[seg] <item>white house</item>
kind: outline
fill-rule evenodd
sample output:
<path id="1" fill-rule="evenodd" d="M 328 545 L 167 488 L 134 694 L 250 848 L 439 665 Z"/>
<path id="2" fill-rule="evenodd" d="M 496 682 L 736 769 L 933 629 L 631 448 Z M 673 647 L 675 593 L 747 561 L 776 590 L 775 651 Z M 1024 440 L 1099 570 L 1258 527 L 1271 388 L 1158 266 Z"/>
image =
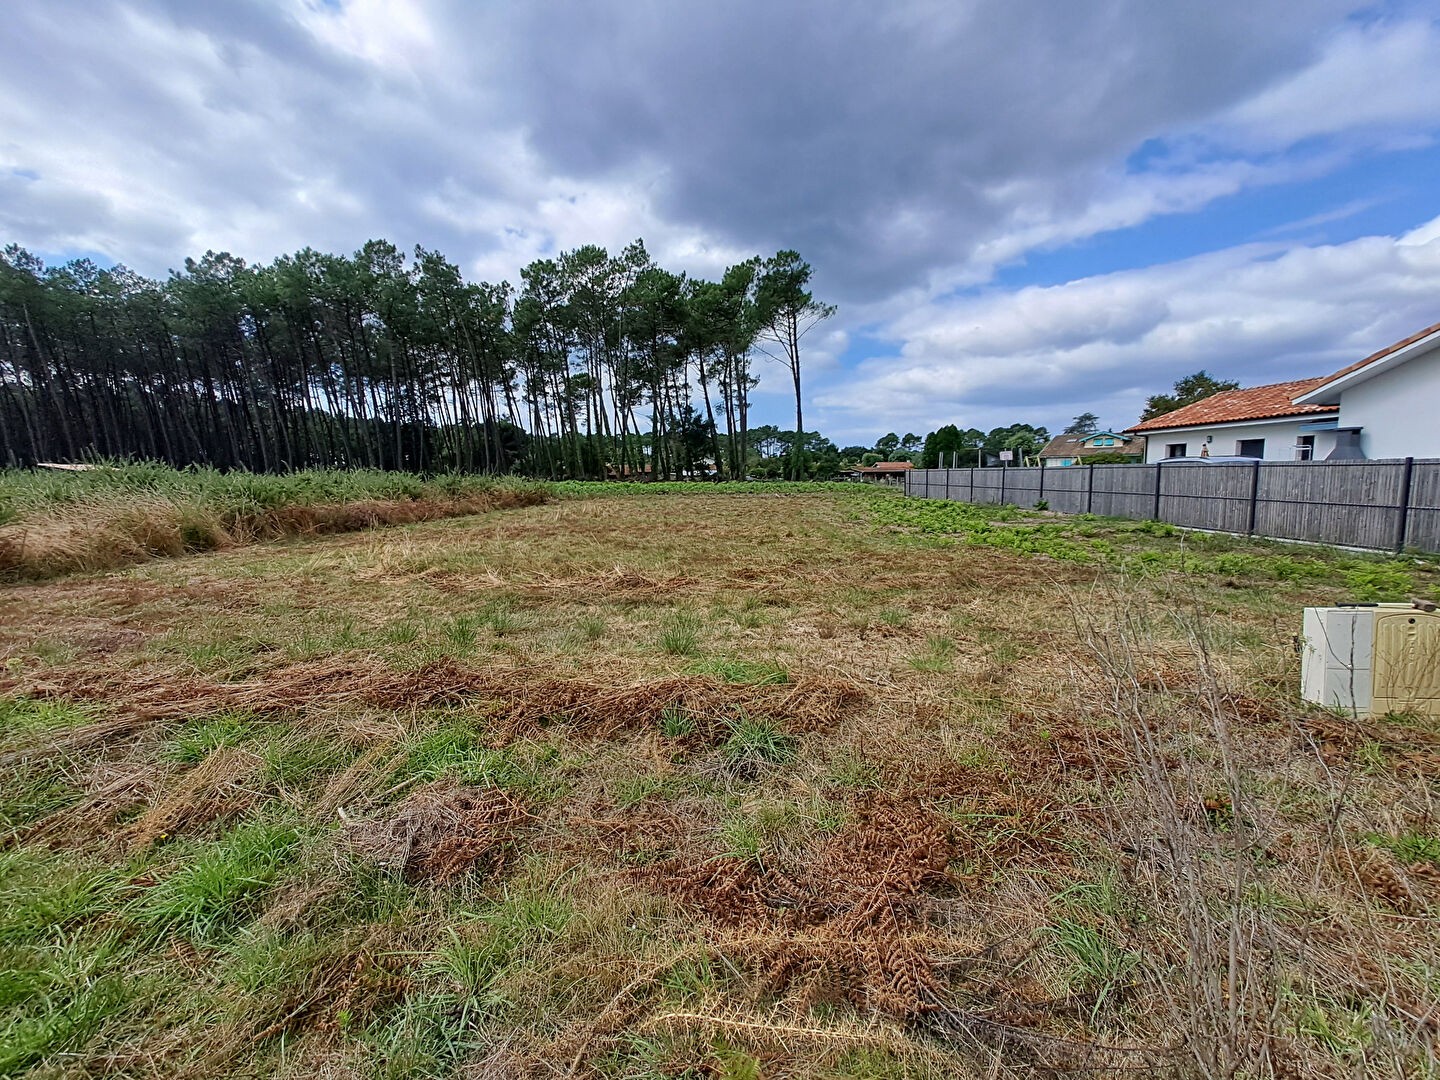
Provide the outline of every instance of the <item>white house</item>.
<path id="1" fill-rule="evenodd" d="M 1252 457 L 1266 460 L 1379 459 L 1408 457 L 1440 458 L 1440 326 L 1439 322 L 1329 376 L 1224 392 L 1125 429 L 1148 436 L 1147 463 L 1170 457 Z"/>
<path id="2" fill-rule="evenodd" d="M 1338 406 L 1315 404 L 1296 405 L 1294 398 L 1317 388 L 1325 380 L 1314 378 L 1220 393 L 1125 429 L 1127 433 L 1146 435 L 1146 463 L 1170 457 L 1252 457 L 1267 460 L 1302 460 L 1325 457 L 1333 447 Z"/>
<path id="3" fill-rule="evenodd" d="M 1435 324 L 1331 375 L 1295 399 L 1297 405 L 1320 405 L 1339 408 L 1335 426 L 1338 438 L 1359 451 L 1349 455 L 1373 459 L 1410 457 L 1440 458 L 1440 324 Z"/>

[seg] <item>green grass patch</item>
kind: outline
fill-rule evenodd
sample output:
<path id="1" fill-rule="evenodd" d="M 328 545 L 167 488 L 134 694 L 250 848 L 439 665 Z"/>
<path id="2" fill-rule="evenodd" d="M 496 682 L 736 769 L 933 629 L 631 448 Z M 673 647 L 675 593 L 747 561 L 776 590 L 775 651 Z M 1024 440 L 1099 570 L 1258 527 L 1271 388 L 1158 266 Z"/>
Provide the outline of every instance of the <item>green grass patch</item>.
<path id="1" fill-rule="evenodd" d="M 538 802 L 548 802 L 563 795 L 569 788 L 563 774 L 566 764 L 559 748 L 552 743 L 526 740 L 520 740 L 500 749 L 485 748 L 474 729 L 464 722 L 453 722 L 420 738 L 397 773 L 396 779 L 424 782 L 447 779 L 463 785 L 501 787 Z"/>
<path id="2" fill-rule="evenodd" d="M 1072 987 L 1095 994 L 1095 1000 L 1091 1015 L 1092 1023 L 1107 1000 L 1131 984 L 1130 975 L 1141 962 L 1139 954 L 1122 948 L 1093 927 L 1068 919 L 1059 919 L 1049 928 L 1048 933 L 1054 948 L 1068 963 L 1067 978 Z"/>
<path id="3" fill-rule="evenodd" d="M 0 946 L 38 943 L 68 933 L 99 915 L 113 911 L 122 906 L 128 893 L 124 877 L 119 871 L 55 853 L 19 848 L 0 852 Z"/>
<path id="4" fill-rule="evenodd" d="M 737 658 L 711 658 L 692 663 L 687 670 L 691 673 L 715 675 L 727 683 L 747 685 L 780 685 L 790 682 L 790 672 L 781 664 L 771 661 L 754 661 Z"/>
<path id="5" fill-rule="evenodd" d="M 272 738 L 260 751 L 263 767 L 262 777 L 266 782 L 285 787 L 300 787 L 317 782 L 346 765 L 354 759 L 355 753 L 343 743 L 333 739 L 320 739 L 287 732 Z"/>
<path id="6" fill-rule="evenodd" d="M 1274 551 L 1276 544 L 1215 534 L 1189 533 L 1165 522 L 1099 519 L 1086 514 L 1038 522 L 1026 518 L 1027 512 L 1013 506 L 984 506 L 944 500 L 894 498 L 876 501 L 867 508 L 874 523 L 919 537 L 1008 550 L 1080 563 L 1101 563 L 1142 575 L 1170 572 L 1286 583 L 1329 583 L 1346 589 L 1351 600 L 1374 602 L 1402 600 L 1415 590 L 1413 567 L 1404 561 L 1318 549 L 1312 554 Z M 1260 550 L 1229 550 L 1239 542 Z"/>
<path id="7" fill-rule="evenodd" d="M 1368 843 L 1392 852 L 1402 863 L 1409 864 L 1428 862 L 1440 867 L 1440 835 L 1416 830 L 1408 830 L 1397 835 L 1389 835 L 1374 833 L 1367 834 L 1365 838 Z"/>
<path id="8" fill-rule="evenodd" d="M 676 656 L 693 656 L 699 653 L 701 620 L 696 613 L 685 610 L 677 610 L 667 615 L 662 621 L 657 644 L 664 653 Z"/>
<path id="9" fill-rule="evenodd" d="M 816 834 L 829 835 L 839 830 L 849 818 L 843 806 L 818 795 L 813 795 L 806 800 L 784 801 L 770 801 L 737 809 L 721 820 L 719 834 L 725 855 L 748 861 L 760 861 L 769 849 L 782 842 L 799 842 Z"/>
<path id="10" fill-rule="evenodd" d="M 944 673 L 952 669 L 957 647 L 953 639 L 942 636 L 932 636 L 927 639 L 925 650 L 908 659 L 909 666 L 918 671 L 933 673 Z"/>
<path id="11" fill-rule="evenodd" d="M 778 765 L 792 761 L 798 752 L 799 740 L 769 719 L 743 715 L 729 723 L 729 732 L 721 747 L 722 756 L 732 766 Z"/>
<path id="12" fill-rule="evenodd" d="M 258 821 L 244 824 L 216 841 L 190 852 L 179 867 L 162 878 L 138 906 L 138 916 L 157 929 L 179 931 L 200 939 L 219 929 L 235 925 L 250 912 L 259 898 L 269 889 L 301 839 L 300 831 L 289 825 Z"/>
<path id="13" fill-rule="evenodd" d="M 660 722 L 661 733 L 668 738 L 683 738 L 693 733 L 696 729 L 695 718 L 680 705 L 667 705 L 662 711 Z"/>
<path id="14" fill-rule="evenodd" d="M 175 761 L 194 764 L 203 761 L 209 754 L 218 749 L 238 746 L 254 738 L 258 732 L 256 719 L 246 713 L 223 712 L 191 720 L 170 739 L 166 748 L 166 756 Z"/>
<path id="15" fill-rule="evenodd" d="M 0 697 L 0 737 L 17 737 L 61 730 L 94 722 L 98 718 L 95 707 L 59 700 L 18 697 Z"/>

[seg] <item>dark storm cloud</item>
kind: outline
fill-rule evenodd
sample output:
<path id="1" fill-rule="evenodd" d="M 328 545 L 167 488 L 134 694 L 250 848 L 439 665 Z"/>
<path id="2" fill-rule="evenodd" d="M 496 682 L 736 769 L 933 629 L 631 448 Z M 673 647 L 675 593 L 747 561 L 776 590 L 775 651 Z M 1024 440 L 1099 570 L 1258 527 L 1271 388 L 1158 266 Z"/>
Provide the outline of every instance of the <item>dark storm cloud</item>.
<path id="1" fill-rule="evenodd" d="M 320 39 L 315 28 L 352 19 L 363 5 L 201 4 L 158 0 L 130 5 L 20 5 L 5 58 L 11 88 L 47 86 L 41 107 L 94 118 L 154 161 L 202 218 L 248 207 L 299 242 L 335 243 L 356 227 L 445 244 L 494 244 L 495 228 L 465 229 L 457 214 L 442 228 L 422 208 L 425 196 L 444 189 L 460 200 L 526 200 L 505 182 L 516 132 L 539 171 L 586 185 L 625 176 L 643 184 L 654 216 L 745 251 L 795 246 L 820 267 L 837 300 L 856 301 L 923 282 L 930 271 L 963 263 L 976 245 L 1010 230 L 1021 207 L 1029 220 L 1083 208 L 1101 176 L 1144 138 L 1174 129 L 1241 99 L 1311 57 L 1315 32 L 1342 4 L 1157 5 L 1140 0 L 1094 5 L 1024 2 L 873 4 L 536 3 L 499 8 L 467 4 L 380 9 L 367 15 L 379 50 L 410 21 L 423 22 L 433 46 L 412 70 L 399 71 Z M 46 210 L 38 190 L 0 218 L 11 229 Z M 328 217 L 307 204 L 303 192 L 317 184 L 332 204 Z"/>
<path id="2" fill-rule="evenodd" d="M 508 34 L 505 71 L 513 109 L 526 119 L 536 145 L 561 171 L 595 174 L 643 157 L 664 166 L 663 210 L 756 248 L 791 243 L 828 270 L 843 299 L 909 284 L 933 266 L 949 264 L 1002 226 L 1013 206 L 1005 186 L 1024 183 L 1044 206 L 1085 201 L 1096 169 L 1113 163 L 1146 138 L 1182 127 L 1244 98 L 1314 55 L 1315 33 L 1342 5 L 1277 3 L 1177 5 L 1136 0 L 1098 5 L 1044 2 L 892 5 L 813 3 L 527 5 Z"/>

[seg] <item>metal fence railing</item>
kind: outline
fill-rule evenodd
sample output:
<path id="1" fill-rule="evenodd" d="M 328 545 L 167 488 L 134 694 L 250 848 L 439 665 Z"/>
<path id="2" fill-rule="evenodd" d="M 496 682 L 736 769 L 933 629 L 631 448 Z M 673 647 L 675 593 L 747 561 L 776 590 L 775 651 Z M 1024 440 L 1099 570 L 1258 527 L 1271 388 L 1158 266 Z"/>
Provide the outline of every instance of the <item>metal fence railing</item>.
<path id="1" fill-rule="evenodd" d="M 1065 467 L 971 468 L 912 470 L 904 475 L 907 496 L 950 499 L 985 505 L 1045 506 L 1056 511 L 1163 521 L 1185 527 L 1379 550 L 1440 552 L 1440 459 L 1403 459 L 1372 461 L 1082 465 Z"/>

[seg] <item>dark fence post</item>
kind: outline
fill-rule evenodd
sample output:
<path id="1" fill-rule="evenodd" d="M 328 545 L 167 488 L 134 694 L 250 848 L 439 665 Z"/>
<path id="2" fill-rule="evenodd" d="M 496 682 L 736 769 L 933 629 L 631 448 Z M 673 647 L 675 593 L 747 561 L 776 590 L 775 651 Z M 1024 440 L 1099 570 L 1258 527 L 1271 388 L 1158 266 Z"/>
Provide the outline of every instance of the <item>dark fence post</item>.
<path id="1" fill-rule="evenodd" d="M 1092 463 L 1086 466 L 1088 471 L 1087 480 L 1087 495 L 1085 513 L 1090 515 L 1093 506 L 1094 480 L 1094 471 L 1095 467 Z"/>
<path id="2" fill-rule="evenodd" d="M 1044 466 L 1042 461 L 1039 467 L 1040 471 L 1038 481 L 1038 490 L 1036 499 L 1036 503 L 1042 502 L 1044 493 Z"/>
<path id="3" fill-rule="evenodd" d="M 1398 510 L 1398 517 L 1394 550 L 1398 554 L 1404 551 L 1408 522 L 1408 516 L 1413 477 L 1414 457 L 1407 457 L 1404 461 Z"/>
<path id="4" fill-rule="evenodd" d="M 1258 496 L 1261 472 L 1261 462 L 1258 458 L 1253 464 L 1250 489 L 1249 511 L 1247 529 L 1247 535 L 1254 535 L 1257 526 L 1258 504 Z"/>
<path id="5" fill-rule="evenodd" d="M 1161 521 L 1160 515 L 1163 466 L 1158 463 L 1154 466 L 1156 471 L 1154 490 L 1154 502 L 1152 520 Z"/>
<path id="6" fill-rule="evenodd" d="M 999 500 L 998 505 L 1005 506 L 1005 494 L 1006 468 L 1002 465 L 1001 470 Z"/>
<path id="7" fill-rule="evenodd" d="M 971 466 L 969 472 L 969 484 L 970 492 L 969 503 L 974 504 L 975 500 L 974 496 L 975 486 L 975 467 Z"/>
<path id="8" fill-rule="evenodd" d="M 945 469 L 945 498 L 948 502 L 951 497 L 951 469 Z"/>

